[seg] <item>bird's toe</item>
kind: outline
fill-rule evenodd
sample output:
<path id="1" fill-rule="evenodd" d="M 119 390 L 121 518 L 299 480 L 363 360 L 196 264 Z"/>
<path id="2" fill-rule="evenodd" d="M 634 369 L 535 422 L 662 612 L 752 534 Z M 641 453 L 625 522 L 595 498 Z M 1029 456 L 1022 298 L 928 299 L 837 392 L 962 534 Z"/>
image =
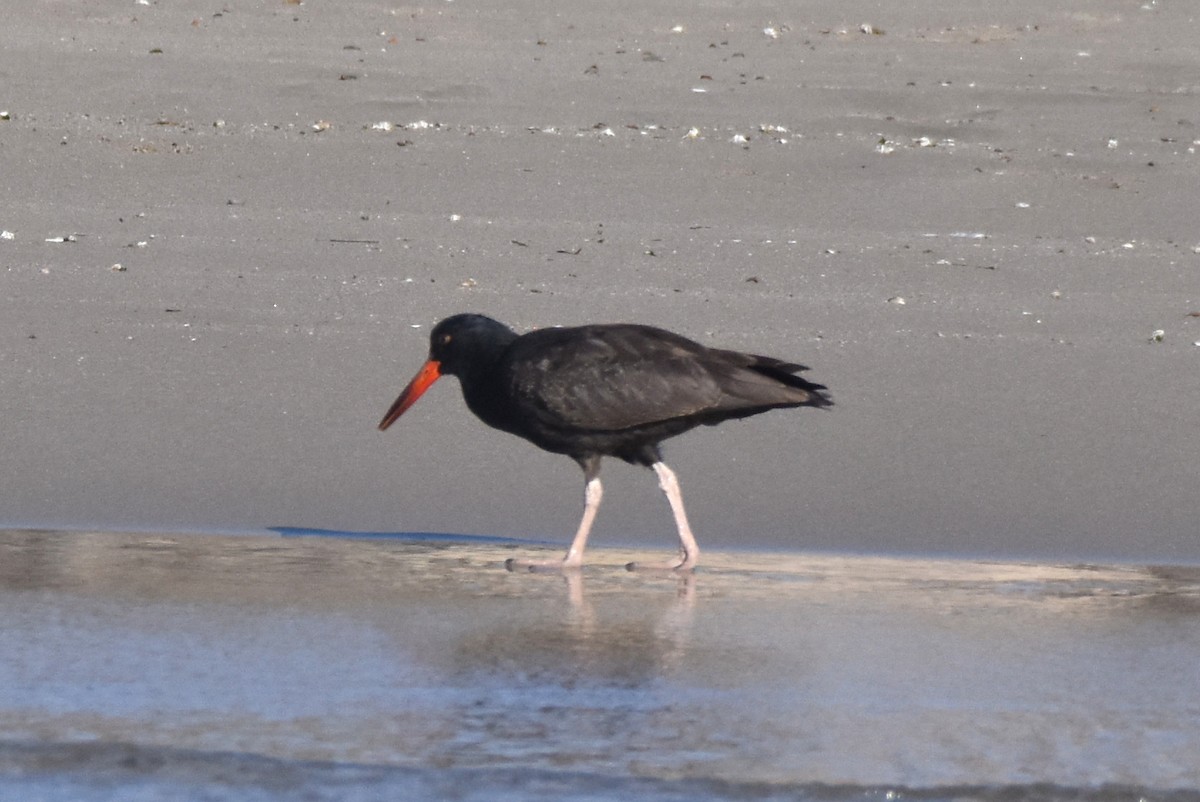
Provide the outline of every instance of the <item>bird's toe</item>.
<path id="1" fill-rule="evenodd" d="M 548 573 L 576 571 L 581 569 L 581 563 L 564 560 L 544 560 L 540 561 L 509 558 L 505 562 L 505 569 L 511 572 L 521 572 Z"/>
<path id="2" fill-rule="evenodd" d="M 626 570 L 633 572 L 684 573 L 693 572 L 696 564 L 694 560 L 685 558 L 664 563 L 649 563 L 631 562 L 626 564 Z"/>

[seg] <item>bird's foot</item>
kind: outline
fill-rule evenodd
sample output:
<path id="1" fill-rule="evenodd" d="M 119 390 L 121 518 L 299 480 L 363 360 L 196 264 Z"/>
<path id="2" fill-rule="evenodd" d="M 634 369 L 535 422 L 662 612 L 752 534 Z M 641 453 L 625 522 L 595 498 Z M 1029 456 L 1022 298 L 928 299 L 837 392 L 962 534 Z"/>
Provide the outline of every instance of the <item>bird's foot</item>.
<path id="1" fill-rule="evenodd" d="M 696 554 L 681 554 L 679 559 L 663 563 L 649 563 L 629 562 L 625 567 L 629 571 L 670 572 L 682 574 L 692 572 L 697 564 Z"/>
<path id="2" fill-rule="evenodd" d="M 505 561 L 505 569 L 511 572 L 553 573 L 557 572 L 578 571 L 582 566 L 582 560 L 559 559 L 543 560 L 539 561 L 510 558 Z"/>

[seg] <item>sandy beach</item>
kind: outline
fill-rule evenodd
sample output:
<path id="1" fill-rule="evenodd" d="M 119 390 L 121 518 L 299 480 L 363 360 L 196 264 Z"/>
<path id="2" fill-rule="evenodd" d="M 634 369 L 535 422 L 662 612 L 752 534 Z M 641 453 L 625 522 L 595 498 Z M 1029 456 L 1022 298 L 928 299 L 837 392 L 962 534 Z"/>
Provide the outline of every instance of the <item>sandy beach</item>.
<path id="1" fill-rule="evenodd" d="M 1039 2 L 584 3 L 104 2 L 6 2 L 0 33 L 0 368 L 3 583 L 0 785 L 45 799 L 164 798 L 284 798 L 297 787 L 317 798 L 442 797 L 467 787 L 481 799 L 844 799 L 900 786 L 940 797 L 1079 797 L 1103 788 L 1128 799 L 1199 790 L 1194 565 L 1200 564 L 1200 228 L 1200 55 L 1193 4 L 1163 0 Z M 675 548 L 670 515 L 647 471 L 609 463 L 590 567 L 577 588 L 561 577 L 513 577 L 499 567 L 514 549 L 560 548 L 578 523 L 582 478 L 573 464 L 478 423 L 447 379 L 384 435 L 374 425 L 426 354 L 431 325 L 456 311 L 484 312 L 521 330 L 593 322 L 654 322 L 710 345 L 798 360 L 833 393 L 834 409 L 775 412 L 667 442 L 705 559 L 692 584 L 619 572 L 626 560 Z M 347 538 L 344 533 L 477 535 L 449 544 L 407 537 Z"/>
<path id="2" fill-rule="evenodd" d="M 17 4 L 5 15 L 0 129 L 4 290 L 0 311 L 6 416 L 3 519 L 14 526 L 256 530 L 273 525 L 566 538 L 576 524 L 581 480 L 566 462 L 476 424 L 449 381 L 390 433 L 372 427 L 424 355 L 430 324 L 456 311 L 484 311 L 518 328 L 609 321 L 655 322 L 711 344 L 794 358 L 830 387 L 838 406 L 832 414 L 778 413 L 668 443 L 702 545 L 1143 560 L 1200 560 L 1197 514 L 1200 294 L 1197 48 L 1188 4 L 1111 2 L 1058 4 L 816 3 L 785 11 L 774 4 L 616 5 L 311 3 L 177 8 L 168 3 Z M 670 520 L 650 477 L 613 464 L 595 542 L 670 546 Z"/>

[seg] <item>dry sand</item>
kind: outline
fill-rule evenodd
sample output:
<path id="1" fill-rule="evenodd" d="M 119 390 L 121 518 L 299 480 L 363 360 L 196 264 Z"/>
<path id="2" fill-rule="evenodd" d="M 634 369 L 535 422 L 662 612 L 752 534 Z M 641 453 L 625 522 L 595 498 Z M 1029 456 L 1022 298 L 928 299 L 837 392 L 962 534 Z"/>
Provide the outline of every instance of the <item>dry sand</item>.
<path id="1" fill-rule="evenodd" d="M 1200 98 L 1195 4 L 1162 0 L 1045 2 L 579 3 L 168 3 L 5 3 L 0 39 L 0 230 L 0 400 L 4 413 L 1 522 L 8 525 L 249 530 L 279 525 L 488 533 L 565 539 L 576 523 L 581 480 L 574 466 L 474 422 L 448 380 L 385 437 L 373 425 L 423 356 L 430 323 L 459 310 L 485 311 L 519 328 L 618 320 L 660 323 L 709 343 L 803 360 L 839 403 L 831 413 L 779 413 L 686 436 L 669 447 L 702 545 L 1197 561 L 1200 456 L 1200 252 Z M 671 520 L 648 473 L 612 464 L 594 541 L 671 547 Z"/>

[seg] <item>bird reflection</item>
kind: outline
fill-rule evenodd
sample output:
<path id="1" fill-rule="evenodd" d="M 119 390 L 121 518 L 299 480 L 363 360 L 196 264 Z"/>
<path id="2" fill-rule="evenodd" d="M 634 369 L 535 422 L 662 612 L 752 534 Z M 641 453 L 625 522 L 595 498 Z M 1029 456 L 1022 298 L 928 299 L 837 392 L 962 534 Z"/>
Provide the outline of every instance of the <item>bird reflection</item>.
<path id="1" fill-rule="evenodd" d="M 660 585 L 631 595 L 608 577 L 587 577 L 583 571 L 566 571 L 542 576 L 545 582 L 561 583 L 561 593 L 543 595 L 541 608 L 534 614 L 515 616 L 511 626 L 490 627 L 486 632 L 465 635 L 455 654 L 458 669 L 469 673 L 482 672 L 490 676 L 505 675 L 566 686 L 641 686 L 679 671 L 685 661 L 697 603 L 697 577 L 692 574 L 670 575 Z M 595 589 L 587 587 L 594 579 Z"/>

